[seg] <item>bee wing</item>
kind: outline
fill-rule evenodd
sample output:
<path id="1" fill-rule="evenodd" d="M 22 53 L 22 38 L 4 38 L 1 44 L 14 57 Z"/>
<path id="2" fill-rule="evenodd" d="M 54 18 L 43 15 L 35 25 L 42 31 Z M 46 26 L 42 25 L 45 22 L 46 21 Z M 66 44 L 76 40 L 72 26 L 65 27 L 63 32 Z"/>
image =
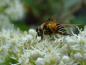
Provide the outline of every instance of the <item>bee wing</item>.
<path id="1" fill-rule="evenodd" d="M 79 27 L 77 26 L 81 24 L 79 24 L 63 24 L 63 25 L 65 28 L 67 32 L 67 33 L 72 34 L 79 34 L 80 30 L 79 32 Z"/>

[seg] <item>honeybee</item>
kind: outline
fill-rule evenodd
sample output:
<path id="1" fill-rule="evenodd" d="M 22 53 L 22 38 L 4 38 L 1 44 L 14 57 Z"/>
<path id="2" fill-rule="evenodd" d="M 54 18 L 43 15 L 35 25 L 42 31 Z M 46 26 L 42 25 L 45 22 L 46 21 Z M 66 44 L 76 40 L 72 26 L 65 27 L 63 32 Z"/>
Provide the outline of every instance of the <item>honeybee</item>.
<path id="1" fill-rule="evenodd" d="M 50 35 L 51 36 L 53 34 L 68 35 L 71 35 L 68 33 L 67 32 L 64 25 L 62 24 L 57 23 L 56 20 L 51 20 L 46 22 L 45 22 L 42 24 L 36 29 L 37 33 L 38 36 L 42 36 L 41 37 L 43 40 L 43 36 L 46 35 Z"/>

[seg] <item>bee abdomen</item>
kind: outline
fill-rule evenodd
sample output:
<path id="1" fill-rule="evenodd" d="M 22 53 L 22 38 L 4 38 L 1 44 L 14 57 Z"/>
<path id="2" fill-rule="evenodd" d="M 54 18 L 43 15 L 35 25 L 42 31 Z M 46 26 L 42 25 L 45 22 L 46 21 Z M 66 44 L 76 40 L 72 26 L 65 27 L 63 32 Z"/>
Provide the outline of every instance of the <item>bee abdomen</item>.
<path id="1" fill-rule="evenodd" d="M 67 32 L 67 31 L 63 25 L 59 24 L 57 24 L 57 33 L 63 35 L 69 35 Z"/>

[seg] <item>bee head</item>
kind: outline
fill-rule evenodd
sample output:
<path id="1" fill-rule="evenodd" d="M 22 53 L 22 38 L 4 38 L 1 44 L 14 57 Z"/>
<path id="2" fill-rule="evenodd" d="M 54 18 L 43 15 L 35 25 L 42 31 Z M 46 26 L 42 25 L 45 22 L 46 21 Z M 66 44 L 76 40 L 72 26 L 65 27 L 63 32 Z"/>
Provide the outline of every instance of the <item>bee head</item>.
<path id="1" fill-rule="evenodd" d="M 37 28 L 36 29 L 37 35 L 39 36 L 43 36 L 43 30 L 39 27 Z"/>

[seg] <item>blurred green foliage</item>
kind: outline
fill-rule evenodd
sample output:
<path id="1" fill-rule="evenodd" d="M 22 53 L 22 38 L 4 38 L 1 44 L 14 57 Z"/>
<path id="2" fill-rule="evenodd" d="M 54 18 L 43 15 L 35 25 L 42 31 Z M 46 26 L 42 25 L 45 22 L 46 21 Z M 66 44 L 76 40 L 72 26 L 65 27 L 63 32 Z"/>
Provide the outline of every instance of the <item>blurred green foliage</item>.
<path id="1" fill-rule="evenodd" d="M 40 23 L 41 22 L 42 24 L 43 21 L 48 19 L 49 17 L 54 16 L 55 16 L 58 22 L 61 23 L 59 22 L 63 23 L 78 24 L 83 24 L 79 26 L 81 27 L 80 28 L 86 24 L 85 20 L 86 22 L 86 14 L 85 12 L 83 16 L 82 13 L 82 12 L 77 13 L 79 14 L 79 17 L 75 16 L 74 13 L 69 14 L 67 15 L 66 14 L 70 12 L 71 11 L 71 7 L 74 8 L 75 8 L 75 4 L 79 2 L 81 0 L 23 0 L 25 9 L 29 11 L 26 12 L 30 13 L 28 15 L 30 14 L 31 17 L 31 12 L 34 17 L 31 19 L 38 18 L 38 20 L 33 22 Z M 23 30 L 27 30 L 28 29 L 28 25 L 27 27 L 26 23 L 15 23 L 16 26 L 18 26 Z M 65 17 L 64 18 L 66 19 L 62 19 L 61 16 L 63 16 Z M 30 10 L 31 8 L 31 11 L 28 10 Z M 74 11 L 77 12 L 79 11 Z M 63 15 L 66 15 L 67 16 L 65 16 Z M 73 19 L 72 17 L 73 15 Z M 28 16 L 27 18 L 29 18 Z M 25 20 L 24 22 L 26 22 Z M 86 6 L 85 7 L 86 9 Z M 30 9 L 29 8 L 30 6 Z M 38 21 L 40 22 L 37 22 Z"/>
<path id="2" fill-rule="evenodd" d="M 71 7 L 75 5 L 75 4 L 79 2 L 79 0 L 68 0 L 70 1 L 66 0 L 65 1 L 63 0 L 24 0 L 25 5 L 30 6 L 32 9 L 35 16 L 38 16 L 42 18 L 42 19 L 46 19 L 50 17 L 51 16 L 56 16 L 57 20 L 58 19 L 64 14 L 65 14 L 71 10 L 69 10 L 70 8 Z M 75 17 L 72 21 L 71 23 L 69 19 L 69 23 L 79 24 L 83 24 L 86 23 L 86 22 L 83 21 L 84 20 L 86 21 L 86 19 L 84 19 L 82 17 L 78 18 Z M 86 18 L 86 14 L 85 13 L 85 18 Z M 65 21 L 62 22 L 65 23 Z M 68 3 L 68 4 L 67 5 L 67 3 Z M 69 4 L 70 3 L 72 4 Z M 75 7 L 73 7 L 73 8 L 74 8 Z M 73 15 L 73 14 L 72 13 L 72 15 Z M 80 22 L 80 20 L 81 20 L 81 21 Z M 76 22 L 75 23 L 75 21 L 76 21 Z"/>
<path id="3" fill-rule="evenodd" d="M 29 25 L 26 25 L 25 22 L 14 22 L 13 25 L 14 23 L 15 27 L 17 27 L 21 29 L 23 31 L 28 30 L 29 29 Z"/>
<path id="4" fill-rule="evenodd" d="M 62 9 L 61 6 L 62 6 L 61 2 L 62 4 L 62 0 L 24 0 L 25 6 L 27 6 L 31 7 L 35 16 L 38 16 L 42 18 L 42 19 L 46 19 L 46 17 L 55 16 L 57 17 L 57 15 L 58 17 Z"/>

